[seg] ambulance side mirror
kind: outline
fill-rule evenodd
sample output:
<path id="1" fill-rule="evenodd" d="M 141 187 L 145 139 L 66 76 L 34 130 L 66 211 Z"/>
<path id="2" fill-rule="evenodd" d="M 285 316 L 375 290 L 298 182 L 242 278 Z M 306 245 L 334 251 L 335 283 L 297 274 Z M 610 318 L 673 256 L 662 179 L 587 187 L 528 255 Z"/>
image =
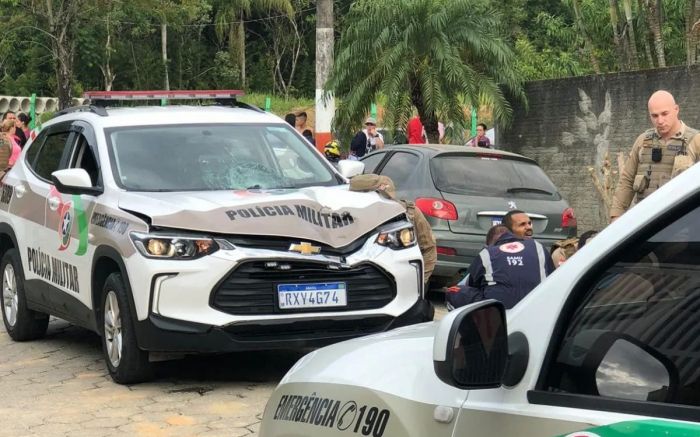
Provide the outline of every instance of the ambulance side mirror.
<path id="1" fill-rule="evenodd" d="M 441 322 L 434 340 L 433 357 L 435 371 L 440 380 L 449 385 L 464 389 L 480 389 L 500 387 L 503 383 L 508 359 L 508 341 L 505 309 L 502 303 L 494 300 L 486 300 L 469 305 L 449 313 Z"/>

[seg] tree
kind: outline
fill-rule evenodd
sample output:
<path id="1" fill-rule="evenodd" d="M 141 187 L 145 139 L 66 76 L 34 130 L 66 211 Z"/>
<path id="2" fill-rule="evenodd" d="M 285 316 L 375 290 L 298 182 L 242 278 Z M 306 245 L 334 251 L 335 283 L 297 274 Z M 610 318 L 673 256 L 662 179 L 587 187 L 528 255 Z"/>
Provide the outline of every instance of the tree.
<path id="1" fill-rule="evenodd" d="M 0 5 L 9 6 L 7 10 L 17 9 L 26 13 L 29 23 L 10 27 L 9 31 L 19 31 L 26 28 L 33 29 L 33 43 L 46 49 L 54 64 L 58 100 L 60 109 L 70 106 L 74 75 L 74 62 L 76 51 L 76 35 L 83 19 L 94 11 L 90 4 L 85 0 L 60 1 L 48 0 L 21 0 L 17 1 L 9 0 L 3 0 Z"/>
<path id="2" fill-rule="evenodd" d="M 278 11 L 288 15 L 291 18 L 294 14 L 294 10 L 290 0 L 218 0 L 216 10 L 214 21 L 217 35 L 222 40 L 228 38 L 231 57 L 237 60 L 238 65 L 241 77 L 241 86 L 245 88 L 246 78 L 246 53 L 245 20 L 255 11 Z"/>
<path id="3" fill-rule="evenodd" d="M 521 79 L 516 68 L 515 54 L 506 41 L 500 25 L 500 16 L 477 0 L 387 0 L 382 2 L 359 0 L 354 4 L 346 18 L 346 27 L 342 33 L 335 62 L 326 89 L 340 99 L 335 121 L 336 128 L 347 132 L 360 125 L 371 105 L 380 95 L 386 99 L 384 122 L 391 127 L 405 124 L 412 113 L 412 105 L 416 108 L 431 142 L 438 142 L 438 119 L 455 127 L 463 127 L 466 121 L 465 106 L 476 107 L 486 105 L 492 108 L 496 121 L 507 122 L 513 112 L 505 94 L 524 99 Z"/>
<path id="4" fill-rule="evenodd" d="M 143 10 L 148 10 L 158 22 L 160 28 L 161 48 L 161 56 L 163 71 L 163 85 L 166 90 L 170 90 L 168 47 L 168 31 L 169 25 L 180 29 L 184 24 L 196 23 L 205 20 L 209 13 L 211 7 L 209 3 L 201 0 L 138 0 L 135 5 Z"/>

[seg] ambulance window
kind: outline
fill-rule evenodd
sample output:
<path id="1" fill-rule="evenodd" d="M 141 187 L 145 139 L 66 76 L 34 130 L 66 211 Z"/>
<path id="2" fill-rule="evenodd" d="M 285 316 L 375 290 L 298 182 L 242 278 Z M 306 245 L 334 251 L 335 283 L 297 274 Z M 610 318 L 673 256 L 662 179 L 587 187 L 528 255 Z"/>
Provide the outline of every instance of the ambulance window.
<path id="1" fill-rule="evenodd" d="M 559 322 L 563 333 L 539 388 L 549 392 L 585 395 L 617 401 L 618 407 L 606 408 L 601 400 L 588 408 L 622 411 L 618 406 L 626 401 L 669 404 L 700 407 L 700 225 L 700 207 L 696 207 L 698 198 L 687 206 L 670 213 L 661 225 L 648 229 L 643 236 L 622 248 L 602 270 L 577 297 L 569 318 Z"/>

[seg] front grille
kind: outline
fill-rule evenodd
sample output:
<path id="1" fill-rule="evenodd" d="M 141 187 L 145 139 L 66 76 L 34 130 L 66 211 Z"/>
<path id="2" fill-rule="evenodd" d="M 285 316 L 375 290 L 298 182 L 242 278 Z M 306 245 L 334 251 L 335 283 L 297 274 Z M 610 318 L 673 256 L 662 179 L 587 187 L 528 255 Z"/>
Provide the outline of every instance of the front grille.
<path id="1" fill-rule="evenodd" d="M 236 246 L 260 249 L 275 250 L 285 252 L 289 250 L 290 245 L 295 244 L 299 244 L 301 240 L 297 238 L 262 236 L 237 236 L 233 237 L 226 237 L 226 240 Z M 329 245 L 313 241 L 308 241 L 312 244 L 321 248 L 320 254 L 334 256 L 347 256 L 359 250 L 366 242 L 368 236 L 364 236 L 343 247 L 335 248 Z"/>
<path id="2" fill-rule="evenodd" d="M 237 341 L 248 341 L 255 342 L 279 340 L 310 341 L 316 340 L 320 341 L 354 337 L 386 331 L 394 319 L 389 316 L 376 316 L 359 319 L 339 320 L 322 319 L 318 320 L 297 321 L 285 323 L 264 325 L 265 324 L 254 324 L 232 325 L 223 329 Z"/>
<path id="3" fill-rule="evenodd" d="M 234 315 L 254 315 L 281 314 L 301 312 L 346 311 L 364 310 L 380 308 L 391 302 L 396 297 L 396 285 L 391 276 L 375 265 L 366 262 L 349 268 L 329 265 L 321 262 L 284 260 L 276 260 L 278 267 L 265 267 L 271 260 L 256 260 L 244 262 L 238 266 L 214 289 L 211 299 L 211 305 L 218 310 Z M 346 282 L 347 306 L 339 307 L 287 310 L 278 309 L 277 288 L 279 284 L 313 283 L 318 282 Z M 278 270 L 281 264 L 289 266 L 289 270 Z"/>

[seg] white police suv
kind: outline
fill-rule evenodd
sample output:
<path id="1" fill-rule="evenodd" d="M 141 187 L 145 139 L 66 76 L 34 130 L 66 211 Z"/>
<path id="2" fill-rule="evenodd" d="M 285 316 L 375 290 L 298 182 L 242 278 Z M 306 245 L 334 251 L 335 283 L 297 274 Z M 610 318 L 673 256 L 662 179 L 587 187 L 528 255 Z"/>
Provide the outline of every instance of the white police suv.
<path id="1" fill-rule="evenodd" d="M 423 298 L 421 254 L 402 206 L 372 193 L 348 192 L 347 180 L 283 120 L 256 108 L 235 102 L 235 92 L 133 93 L 91 93 L 94 106 L 77 107 L 57 114 L 42 130 L 3 180 L 0 196 L 0 244 L 3 320 L 9 336 L 18 341 L 40 338 L 46 331 L 50 314 L 100 333 L 108 369 L 115 382 L 132 383 L 150 378 L 154 356 L 322 345 L 432 318 L 432 307 Z M 104 108 L 113 99 L 154 99 L 161 98 L 219 98 L 232 106 L 188 106 Z M 345 176 L 361 172 L 361 164 L 347 161 Z"/>
<path id="2" fill-rule="evenodd" d="M 452 312 L 439 322 L 426 323 L 332 345 L 303 356 L 282 380 L 267 404 L 260 432 L 262 437 L 325 436 L 422 437 L 455 436 L 542 437 L 546 436 L 607 437 L 639 436 L 700 437 L 700 165 L 695 165 L 654 193 L 600 233 L 510 311 L 494 300 L 475 303 Z"/>

